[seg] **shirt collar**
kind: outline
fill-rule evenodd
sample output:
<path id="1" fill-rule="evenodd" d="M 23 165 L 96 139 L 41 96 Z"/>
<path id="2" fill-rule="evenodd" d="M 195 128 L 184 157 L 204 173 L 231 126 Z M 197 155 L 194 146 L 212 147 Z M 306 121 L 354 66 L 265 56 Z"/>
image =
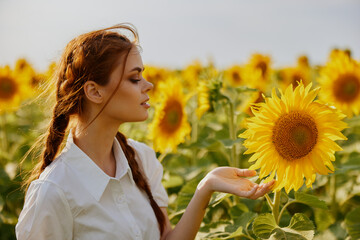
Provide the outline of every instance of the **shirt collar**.
<path id="1" fill-rule="evenodd" d="M 66 154 L 66 161 L 70 167 L 74 169 L 80 180 L 85 187 L 98 202 L 104 192 L 107 185 L 112 177 L 109 176 L 92 161 L 74 142 L 72 133 L 70 132 L 67 139 L 66 145 L 62 152 Z M 113 145 L 113 149 L 116 162 L 116 170 L 115 179 L 119 180 L 121 178 L 126 174 L 128 174 L 131 182 L 135 184 L 130 167 L 123 151 L 119 143 L 115 137 Z"/>

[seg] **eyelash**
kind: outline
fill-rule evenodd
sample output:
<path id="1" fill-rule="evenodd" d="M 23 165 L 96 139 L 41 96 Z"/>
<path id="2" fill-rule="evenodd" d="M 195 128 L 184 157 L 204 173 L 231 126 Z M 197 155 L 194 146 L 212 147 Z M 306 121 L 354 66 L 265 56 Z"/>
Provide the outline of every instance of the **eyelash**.
<path id="1" fill-rule="evenodd" d="M 142 80 L 140 79 L 130 79 L 131 82 L 136 84 L 137 83 Z"/>

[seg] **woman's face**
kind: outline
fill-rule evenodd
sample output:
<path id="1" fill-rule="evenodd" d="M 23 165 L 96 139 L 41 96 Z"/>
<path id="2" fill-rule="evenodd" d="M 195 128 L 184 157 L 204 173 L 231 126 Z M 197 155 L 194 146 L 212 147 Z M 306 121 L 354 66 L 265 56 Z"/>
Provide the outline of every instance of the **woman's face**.
<path id="1" fill-rule="evenodd" d="M 121 77 L 124 61 L 124 56 L 120 57 L 118 62 L 121 62 L 115 68 L 110 76 L 109 83 L 105 86 L 108 97 L 110 97 L 117 85 L 119 81 L 121 81 L 118 88 L 105 108 L 102 114 L 106 114 L 110 119 L 120 123 L 142 121 L 146 120 L 148 116 L 148 110 L 150 106 L 147 102 L 149 99 L 147 92 L 153 88 L 152 84 L 144 79 L 142 75 L 144 68 L 141 56 L 138 50 L 134 46 L 131 50 L 128 56 L 122 80 Z"/>

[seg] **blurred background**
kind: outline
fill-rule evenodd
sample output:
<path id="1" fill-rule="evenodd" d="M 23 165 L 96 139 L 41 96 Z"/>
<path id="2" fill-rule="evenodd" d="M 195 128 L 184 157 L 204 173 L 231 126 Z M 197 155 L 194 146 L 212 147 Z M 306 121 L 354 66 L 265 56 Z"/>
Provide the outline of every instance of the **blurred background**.
<path id="1" fill-rule="evenodd" d="M 198 182 L 212 169 L 217 166 L 250 167 L 249 155 L 245 154 L 244 140 L 238 137 L 246 128 L 247 118 L 254 116 L 250 106 L 264 101 L 264 96 L 269 97 L 273 87 L 283 90 L 299 85 L 299 81 L 321 89 L 317 100 L 341 111 L 348 127 L 342 131 L 348 140 L 337 142 L 343 150 L 336 153 L 334 160 L 335 172 L 328 175 L 318 175 L 311 189 L 303 185 L 298 191 L 282 192 L 280 205 L 284 207 L 277 231 L 294 239 L 312 239 L 341 240 L 360 239 L 360 76 L 360 0 L 222 0 L 173 1 L 157 0 L 101 0 L 61 0 L 0 0 L 0 240 L 15 240 L 15 226 L 23 206 L 25 191 L 21 186 L 27 174 L 35 165 L 42 150 L 41 142 L 30 152 L 32 146 L 46 130 L 52 115 L 51 105 L 55 102 L 47 90 L 54 92 L 54 83 L 52 78 L 57 61 L 67 43 L 79 34 L 125 22 L 133 23 L 139 32 L 143 61 L 145 66 L 144 77 L 156 87 L 149 92 L 151 107 L 146 122 L 122 124 L 120 129 L 126 136 L 146 143 L 154 149 L 164 168 L 163 184 L 169 195 L 169 217 L 173 226 L 177 223 L 196 189 Z M 254 227 L 254 223 L 271 210 L 265 198 L 254 200 L 241 199 L 225 194 L 214 194 L 196 239 L 259 239 L 264 236 L 261 228 Z M 286 230 L 290 220 L 297 229 Z M 329 137 L 333 128 L 328 127 Z M 172 125 L 172 130 L 163 128 Z M 271 192 L 268 199 L 275 197 Z M 329 150 L 328 156 L 335 154 Z M 261 181 L 255 177 L 253 181 Z"/>
<path id="2" fill-rule="evenodd" d="M 358 0 L 305 0 L 299 1 L 273 0 L 269 1 L 265 0 L 254 1 L 248 0 L 224 0 L 173 1 L 159 0 L 152 1 L 140 0 L 125 1 L 119 0 L 90 1 L 6 0 L 0 0 L 0 65 L 13 64 L 20 57 L 27 58 L 38 70 L 44 70 L 49 62 L 57 59 L 67 42 L 79 34 L 123 22 L 133 23 L 138 29 L 143 50 L 143 63 L 181 68 L 195 59 L 206 61 L 211 58 L 217 66 L 222 67 L 244 62 L 255 52 L 271 55 L 275 66 L 280 66 L 293 64 L 297 56 L 305 54 L 313 64 L 324 63 L 331 48 L 350 48 L 355 58 L 360 56 L 360 4 Z"/>

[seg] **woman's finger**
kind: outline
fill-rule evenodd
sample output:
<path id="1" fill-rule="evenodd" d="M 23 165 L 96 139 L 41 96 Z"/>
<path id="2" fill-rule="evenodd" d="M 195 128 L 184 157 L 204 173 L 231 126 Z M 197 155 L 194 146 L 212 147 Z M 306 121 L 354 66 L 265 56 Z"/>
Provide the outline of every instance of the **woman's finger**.
<path id="1" fill-rule="evenodd" d="M 259 187 L 259 186 L 260 185 L 256 184 L 248 191 L 241 191 L 239 192 L 239 196 L 240 196 L 244 197 L 249 198 L 256 193 L 256 192 Z"/>
<path id="2" fill-rule="evenodd" d="M 252 199 L 256 199 L 263 196 L 264 195 L 268 192 L 270 191 L 271 187 L 274 183 L 275 182 L 274 180 L 265 184 L 261 184 L 259 188 L 258 187 L 258 191 L 252 196 Z"/>
<path id="3" fill-rule="evenodd" d="M 256 171 L 247 169 L 241 169 L 237 168 L 236 171 L 237 175 L 243 177 L 251 177 L 256 175 Z"/>

